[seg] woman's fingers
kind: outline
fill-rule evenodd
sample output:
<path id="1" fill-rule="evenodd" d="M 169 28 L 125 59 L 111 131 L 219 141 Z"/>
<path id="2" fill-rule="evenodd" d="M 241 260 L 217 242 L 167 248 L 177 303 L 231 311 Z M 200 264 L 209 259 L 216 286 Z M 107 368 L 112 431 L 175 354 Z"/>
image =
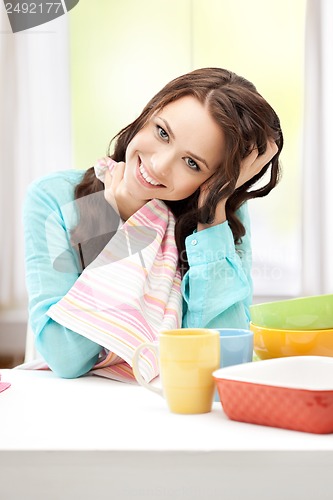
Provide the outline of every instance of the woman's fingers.
<path id="1" fill-rule="evenodd" d="M 118 212 L 117 204 L 116 200 L 117 192 L 123 179 L 125 168 L 125 162 L 120 162 L 113 165 L 112 169 L 105 172 L 104 185 L 105 186 L 104 195 L 107 202 Z"/>
<path id="2" fill-rule="evenodd" d="M 110 190 L 112 183 L 112 176 L 109 170 L 106 170 L 104 176 L 104 189 L 106 195 Z"/>
<path id="3" fill-rule="evenodd" d="M 278 151 L 278 147 L 274 140 L 269 139 L 267 142 L 266 152 L 261 155 L 258 155 L 258 148 L 253 149 L 251 153 L 246 157 L 244 159 L 241 164 L 240 174 L 238 180 L 236 184 L 236 189 L 244 184 L 259 173 L 272 159 Z"/>
<path id="4" fill-rule="evenodd" d="M 112 170 L 111 177 L 112 175 L 112 181 L 111 185 L 115 190 L 116 191 L 124 177 L 125 166 L 125 162 L 117 162 L 119 163 L 115 164 Z"/>
<path id="5" fill-rule="evenodd" d="M 260 158 L 264 159 L 262 160 L 264 161 L 263 166 L 270 162 L 274 156 L 275 156 L 278 151 L 278 147 L 275 141 L 271 139 L 269 139 L 267 143 L 266 151 L 265 152 Z"/>
<path id="6" fill-rule="evenodd" d="M 268 140 L 266 150 L 263 154 L 257 157 L 257 173 L 259 173 L 262 168 L 269 163 L 278 151 L 278 147 L 274 140 Z"/>
<path id="7" fill-rule="evenodd" d="M 133 194 L 128 192 L 126 182 L 124 178 L 126 164 L 123 162 L 118 162 L 111 168 L 111 172 L 107 170 L 104 181 L 105 187 L 104 195 L 106 200 L 118 214 L 122 220 L 126 220 L 144 205 L 146 204 L 148 200 L 137 199 Z"/>

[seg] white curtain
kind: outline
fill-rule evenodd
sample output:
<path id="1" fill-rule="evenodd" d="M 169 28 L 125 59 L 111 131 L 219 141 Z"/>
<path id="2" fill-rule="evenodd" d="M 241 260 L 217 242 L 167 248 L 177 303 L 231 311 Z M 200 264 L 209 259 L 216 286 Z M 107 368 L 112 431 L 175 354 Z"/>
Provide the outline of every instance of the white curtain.
<path id="1" fill-rule="evenodd" d="M 304 112 L 303 185 L 303 294 L 308 295 L 326 293 L 333 293 L 333 156 L 332 152 L 333 140 L 333 51 L 333 0 L 307 0 L 307 10 L 305 51 L 305 105 Z"/>
<path id="2" fill-rule="evenodd" d="M 71 167 L 71 145 L 68 20 L 66 15 L 39 27 L 13 34 L 2 2 L 0 8 L 0 177 L 0 316 L 11 310 L 26 311 L 27 300 L 25 288 L 22 216 L 22 204 L 28 184 L 36 178 L 49 172 Z"/>

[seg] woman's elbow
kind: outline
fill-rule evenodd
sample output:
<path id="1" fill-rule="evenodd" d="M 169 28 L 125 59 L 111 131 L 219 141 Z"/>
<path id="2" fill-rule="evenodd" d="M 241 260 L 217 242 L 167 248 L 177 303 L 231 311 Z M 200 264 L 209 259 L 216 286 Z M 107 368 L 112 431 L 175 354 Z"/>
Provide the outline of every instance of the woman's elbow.
<path id="1" fill-rule="evenodd" d="M 49 322 L 37 336 L 36 341 L 36 348 L 42 356 L 49 367 L 57 376 L 68 379 L 77 378 L 87 373 L 91 370 L 98 360 L 99 354 L 102 348 L 97 344 L 70 330 L 69 330 L 54 322 Z"/>
<path id="2" fill-rule="evenodd" d="M 76 361 L 75 363 L 71 361 L 66 363 L 60 360 L 51 360 L 47 361 L 50 368 L 58 377 L 67 379 L 71 379 L 78 378 L 84 375 L 90 371 L 93 367 L 97 361 L 98 355 L 92 359 L 87 362 L 81 362 Z"/>

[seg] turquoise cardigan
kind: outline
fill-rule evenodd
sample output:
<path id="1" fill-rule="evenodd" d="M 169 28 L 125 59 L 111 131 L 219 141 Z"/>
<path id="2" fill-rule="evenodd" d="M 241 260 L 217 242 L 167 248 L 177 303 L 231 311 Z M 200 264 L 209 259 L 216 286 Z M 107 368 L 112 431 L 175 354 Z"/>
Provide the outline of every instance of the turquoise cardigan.
<path id="1" fill-rule="evenodd" d="M 70 232 L 77 224 L 78 216 L 73 204 L 74 188 L 80 181 L 85 172 L 78 170 L 66 170 L 44 176 L 31 184 L 25 200 L 23 217 L 24 221 L 26 272 L 26 282 L 29 298 L 29 320 L 36 339 L 36 347 L 52 370 L 61 377 L 70 378 L 78 377 L 86 373 L 94 366 L 102 349 L 99 345 L 53 321 L 47 314 L 48 309 L 62 298 L 73 285 L 80 274 L 80 268 L 77 254 L 70 244 Z M 192 234 L 186 238 L 186 249 L 190 267 L 182 282 L 183 306 L 182 327 L 232 327 L 247 328 L 249 323 L 249 307 L 252 297 L 250 229 L 247 207 L 245 203 L 238 211 L 238 215 L 245 227 L 246 233 L 240 245 L 235 248 L 232 233 L 227 222 Z M 62 258 L 61 267 L 54 265 L 54 248 Z"/>

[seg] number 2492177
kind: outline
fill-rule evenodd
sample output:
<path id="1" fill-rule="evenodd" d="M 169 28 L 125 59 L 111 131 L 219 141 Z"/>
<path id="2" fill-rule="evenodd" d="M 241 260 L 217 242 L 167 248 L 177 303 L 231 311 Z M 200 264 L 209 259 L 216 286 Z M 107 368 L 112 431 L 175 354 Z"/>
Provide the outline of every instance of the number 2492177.
<path id="1" fill-rule="evenodd" d="M 57 14 L 62 5 L 62 2 L 55 2 L 35 3 L 31 2 L 9 3 L 9 2 L 4 5 L 8 14 L 20 13 L 25 14 L 48 14 L 52 13 Z"/>

